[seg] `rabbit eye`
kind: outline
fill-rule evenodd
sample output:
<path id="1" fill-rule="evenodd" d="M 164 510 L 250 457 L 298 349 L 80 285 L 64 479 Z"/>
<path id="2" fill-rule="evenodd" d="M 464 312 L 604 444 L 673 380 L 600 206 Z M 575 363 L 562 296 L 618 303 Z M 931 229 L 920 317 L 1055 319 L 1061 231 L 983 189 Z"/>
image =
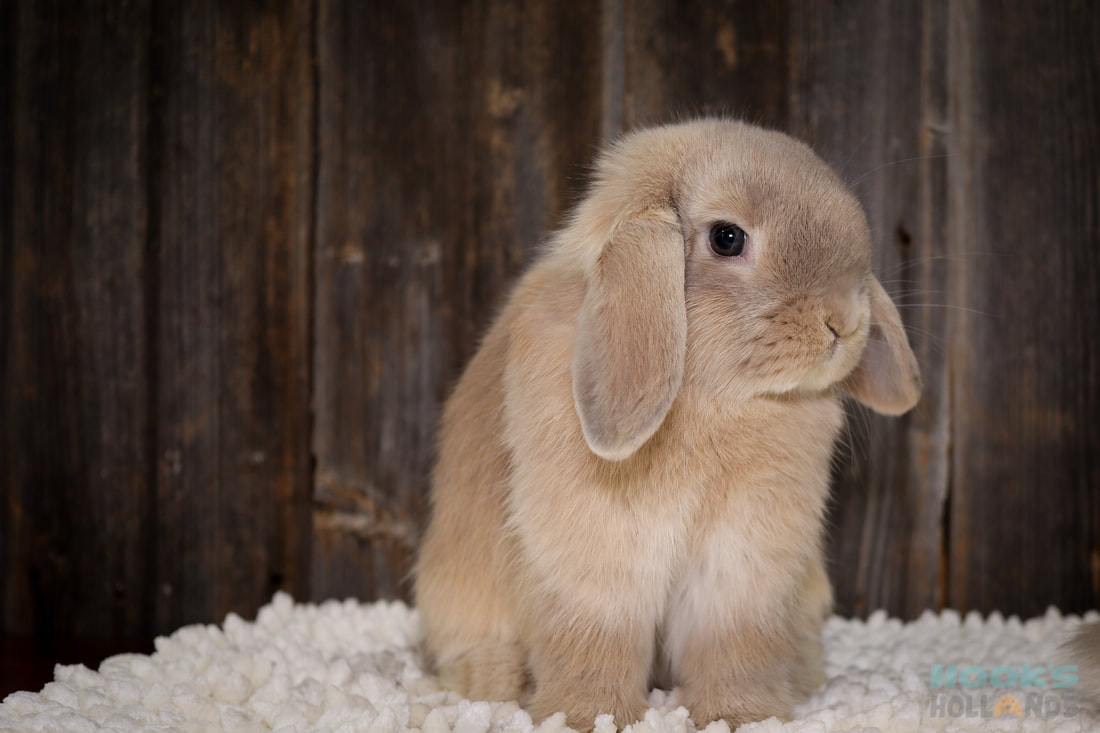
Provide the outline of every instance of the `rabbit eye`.
<path id="1" fill-rule="evenodd" d="M 744 252 L 747 239 L 747 234 L 743 229 L 734 224 L 721 222 L 714 225 L 710 232 L 710 247 L 715 254 L 724 257 L 734 257 L 739 256 Z"/>

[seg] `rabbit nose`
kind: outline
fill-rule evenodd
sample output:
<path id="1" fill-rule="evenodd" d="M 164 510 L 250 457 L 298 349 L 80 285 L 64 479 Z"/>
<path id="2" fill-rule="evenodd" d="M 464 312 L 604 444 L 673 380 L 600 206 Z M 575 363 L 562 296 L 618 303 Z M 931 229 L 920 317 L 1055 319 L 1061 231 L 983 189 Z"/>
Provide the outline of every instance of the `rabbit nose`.
<path id="1" fill-rule="evenodd" d="M 824 324 L 831 334 L 834 342 L 851 336 L 858 331 L 861 321 L 861 311 L 858 290 L 853 289 L 835 293 L 828 299 L 824 316 Z"/>

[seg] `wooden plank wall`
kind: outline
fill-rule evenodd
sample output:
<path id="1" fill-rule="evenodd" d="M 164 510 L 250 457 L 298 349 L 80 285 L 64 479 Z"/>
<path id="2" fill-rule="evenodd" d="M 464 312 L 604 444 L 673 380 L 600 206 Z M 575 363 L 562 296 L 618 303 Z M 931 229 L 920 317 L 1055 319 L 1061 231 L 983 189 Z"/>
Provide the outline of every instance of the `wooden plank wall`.
<path id="1" fill-rule="evenodd" d="M 867 208 L 876 244 L 875 268 L 899 301 L 927 380 L 920 408 L 898 421 L 855 409 L 837 463 L 829 546 L 840 613 L 863 614 L 880 607 L 907 617 L 942 606 L 1035 615 L 1053 603 L 1073 612 L 1100 605 L 1100 198 L 1100 56 L 1100 5 L 1090 3 L 886 2 L 770 3 L 627 0 L 377 3 L 337 0 L 218 2 L 5 0 L 0 5 L 0 631 L 11 636 L 145 637 L 233 611 L 249 616 L 279 588 L 308 598 L 402 596 L 424 514 L 437 411 L 508 285 L 579 194 L 596 148 L 627 128 L 699 113 L 731 113 L 803 136 L 850 181 Z"/>
<path id="2" fill-rule="evenodd" d="M 4 631 L 11 634 L 146 637 L 191 621 L 221 618 L 229 610 L 249 614 L 278 587 L 307 592 L 310 531 L 309 387 L 313 138 L 311 4 L 272 3 L 237 12 L 224 3 L 89 2 L 24 2 L 8 8 L 14 42 L 7 45 L 4 157 L 4 268 L 0 276 L 4 307 L 2 475 L 5 502 L 0 570 Z"/>

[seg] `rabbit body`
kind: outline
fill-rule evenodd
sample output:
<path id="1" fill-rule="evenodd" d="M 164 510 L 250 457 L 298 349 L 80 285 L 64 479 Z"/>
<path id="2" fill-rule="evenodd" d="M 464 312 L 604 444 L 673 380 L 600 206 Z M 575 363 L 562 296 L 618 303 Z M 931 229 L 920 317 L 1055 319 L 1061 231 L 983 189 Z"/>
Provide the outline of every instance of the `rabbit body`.
<path id="1" fill-rule="evenodd" d="M 1075 690 L 1082 703 L 1100 708 L 1100 622 L 1082 623 L 1075 628 L 1070 636 L 1063 644 L 1060 652 L 1067 662 L 1077 666 L 1078 681 Z"/>
<path id="2" fill-rule="evenodd" d="M 572 728 L 590 729 L 597 714 L 612 713 L 621 727 L 642 717 L 650 684 L 676 686 L 698 726 L 722 717 L 732 724 L 792 714 L 793 706 L 821 681 L 819 630 L 832 605 L 822 554 L 822 527 L 833 445 L 843 421 L 842 392 L 890 414 L 908 410 L 919 394 L 917 370 L 894 307 L 870 272 L 870 239 L 859 203 L 809 149 L 784 135 L 726 120 L 702 120 L 630 134 L 601 159 L 592 191 L 511 294 L 445 407 L 432 494 L 433 512 L 417 564 L 416 592 L 427 648 L 444 684 L 476 699 L 523 701 L 537 719 L 563 709 Z M 717 256 L 710 244 L 722 222 L 736 224 L 748 244 L 738 257 Z"/>

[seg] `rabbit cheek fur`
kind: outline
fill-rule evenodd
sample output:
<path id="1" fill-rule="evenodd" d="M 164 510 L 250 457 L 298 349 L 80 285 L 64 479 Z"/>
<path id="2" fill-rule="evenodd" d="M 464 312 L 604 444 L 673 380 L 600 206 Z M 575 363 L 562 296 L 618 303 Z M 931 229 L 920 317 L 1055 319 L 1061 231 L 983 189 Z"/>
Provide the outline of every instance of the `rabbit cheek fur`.
<path id="1" fill-rule="evenodd" d="M 721 717 L 733 724 L 791 714 L 795 704 L 821 682 L 819 630 L 833 602 L 820 546 L 832 446 L 842 423 L 841 392 L 891 415 L 910 409 L 919 394 L 918 372 L 895 309 L 870 271 L 870 242 L 860 205 L 808 148 L 782 135 L 730 121 L 706 120 L 632 133 L 602 158 L 591 193 L 511 295 L 444 409 L 439 459 L 433 478 L 433 513 L 418 559 L 416 589 L 426 647 L 444 684 L 478 699 L 519 699 L 537 719 L 564 710 L 571 728 L 590 729 L 597 714 L 612 713 L 621 727 L 643 716 L 650 684 L 675 685 L 698 726 Z M 721 259 L 707 244 L 717 222 L 738 223 L 749 235 L 744 256 Z"/>

